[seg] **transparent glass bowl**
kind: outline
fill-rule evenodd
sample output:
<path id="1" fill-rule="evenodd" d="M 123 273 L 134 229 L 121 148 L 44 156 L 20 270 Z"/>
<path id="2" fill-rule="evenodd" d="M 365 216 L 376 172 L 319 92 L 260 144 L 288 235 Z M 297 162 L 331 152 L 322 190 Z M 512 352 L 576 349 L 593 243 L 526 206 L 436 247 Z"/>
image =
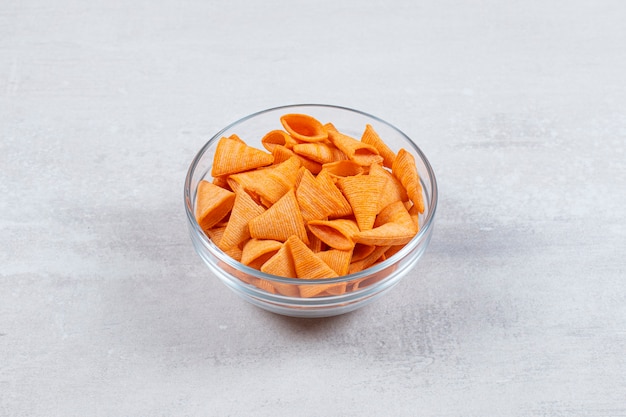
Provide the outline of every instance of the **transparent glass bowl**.
<path id="1" fill-rule="evenodd" d="M 342 314 L 358 309 L 376 299 L 391 289 L 414 267 L 425 251 L 430 241 L 434 223 L 438 194 L 435 176 L 431 166 L 426 157 L 415 143 L 396 127 L 376 117 L 360 111 L 338 106 L 314 104 L 284 106 L 261 111 L 243 118 L 227 126 L 212 137 L 200 150 L 193 160 L 188 171 L 184 187 L 184 200 L 191 240 L 195 249 L 214 275 L 243 299 L 259 307 L 278 314 L 297 317 L 324 317 Z M 265 133 L 275 129 L 281 129 L 280 116 L 289 113 L 302 113 L 310 115 L 324 123 L 331 122 L 342 132 L 358 139 L 369 122 L 380 136 L 395 153 L 402 147 L 414 155 L 425 198 L 425 210 L 419 219 L 420 231 L 408 244 L 390 258 L 363 271 L 337 278 L 309 280 L 281 277 L 267 274 L 242 264 L 227 255 L 208 238 L 195 219 L 195 203 L 198 183 L 203 179 L 211 180 L 210 172 L 217 143 L 221 137 L 236 134 L 250 146 L 262 149 L 261 139 Z M 308 298 L 298 296 L 298 285 L 327 287 L 330 283 L 335 288 L 346 289 L 345 293 L 338 295 L 325 295 Z"/>

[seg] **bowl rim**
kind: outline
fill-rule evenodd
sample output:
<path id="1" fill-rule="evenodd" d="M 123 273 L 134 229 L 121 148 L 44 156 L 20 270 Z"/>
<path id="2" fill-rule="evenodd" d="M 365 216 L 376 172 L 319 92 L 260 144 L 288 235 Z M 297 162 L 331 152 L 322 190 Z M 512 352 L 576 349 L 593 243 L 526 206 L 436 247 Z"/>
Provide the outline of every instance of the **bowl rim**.
<path id="1" fill-rule="evenodd" d="M 187 171 L 184 186 L 184 200 L 187 218 L 193 231 L 199 238 L 202 245 L 210 251 L 213 256 L 237 270 L 257 278 L 289 284 L 321 285 L 346 282 L 370 276 L 388 268 L 414 250 L 421 241 L 430 234 L 430 230 L 433 226 L 438 202 L 438 187 L 434 171 L 428 159 L 416 143 L 401 130 L 394 125 L 378 117 L 363 111 L 344 106 L 315 103 L 303 103 L 301 104 L 289 104 L 269 108 L 252 113 L 229 124 L 220 130 L 207 141 L 195 155 Z M 302 108 L 305 107 L 316 107 L 339 110 L 359 114 L 389 127 L 403 137 L 411 146 L 416 155 L 420 158 L 426 169 L 429 179 L 431 192 L 425 195 L 429 211 L 418 233 L 401 249 L 392 256 L 384 261 L 358 272 L 333 278 L 308 279 L 283 277 L 266 273 L 243 264 L 226 254 L 206 235 L 197 222 L 194 212 L 194 203 L 196 190 L 191 191 L 191 182 L 200 161 L 209 148 L 222 137 L 225 132 L 246 121 L 264 114 L 281 110 L 288 111 L 295 108 Z M 424 190 L 424 177 L 420 174 L 420 181 Z M 232 275 L 227 271 L 223 272 Z"/>

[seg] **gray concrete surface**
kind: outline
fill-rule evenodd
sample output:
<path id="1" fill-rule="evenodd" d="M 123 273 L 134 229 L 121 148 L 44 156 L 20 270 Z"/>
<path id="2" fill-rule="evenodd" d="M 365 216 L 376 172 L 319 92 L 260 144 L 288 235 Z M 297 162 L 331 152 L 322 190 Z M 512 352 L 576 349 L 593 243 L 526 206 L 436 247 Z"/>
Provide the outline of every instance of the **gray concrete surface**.
<path id="1" fill-rule="evenodd" d="M 0 410 L 2 416 L 496 416 L 626 416 L 626 196 L 626 3 L 619 1 L 318 1 L 78 1 L 6 0 L 0 3 Z M 204 142 L 227 123 L 266 107 L 303 102 L 331 103 L 360 109 L 388 120 L 416 139 L 431 161 L 438 176 L 441 197 L 433 243 L 416 269 L 386 297 L 354 313 L 324 320 L 284 319 L 244 303 L 208 273 L 189 243 L 184 217 L 182 187 L 188 164 Z"/>

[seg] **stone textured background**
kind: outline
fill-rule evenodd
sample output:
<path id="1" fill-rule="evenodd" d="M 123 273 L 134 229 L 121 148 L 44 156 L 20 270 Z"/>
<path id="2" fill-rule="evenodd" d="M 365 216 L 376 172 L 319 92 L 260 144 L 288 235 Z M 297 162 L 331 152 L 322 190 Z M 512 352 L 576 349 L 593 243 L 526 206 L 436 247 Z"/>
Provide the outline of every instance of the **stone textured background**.
<path id="1" fill-rule="evenodd" d="M 4 0 L 0 7 L 0 416 L 240 416 L 321 415 L 354 416 L 626 416 L 626 162 L 626 4 L 620 0 L 530 1 L 234 1 Z M 185 224 L 182 190 L 186 170 L 197 150 L 220 128 L 245 115 L 269 107 L 300 102 L 328 103 L 356 108 L 386 119 L 414 138 L 432 162 L 441 189 L 438 216 L 431 246 L 414 271 L 386 297 L 354 313 L 323 320 L 291 319 L 267 313 L 241 301 L 208 272 L 192 248 Z"/>

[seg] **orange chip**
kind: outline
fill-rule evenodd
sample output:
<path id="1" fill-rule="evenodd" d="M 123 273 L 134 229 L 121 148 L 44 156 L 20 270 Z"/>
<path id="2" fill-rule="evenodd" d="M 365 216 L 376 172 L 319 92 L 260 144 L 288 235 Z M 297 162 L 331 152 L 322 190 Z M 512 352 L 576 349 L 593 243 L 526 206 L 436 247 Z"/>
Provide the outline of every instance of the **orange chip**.
<path id="1" fill-rule="evenodd" d="M 373 252 L 366 257 L 358 261 L 354 262 L 350 264 L 349 272 L 350 274 L 358 272 L 368 268 L 378 261 L 378 259 L 392 246 L 377 246 Z"/>
<path id="2" fill-rule="evenodd" d="M 353 161 L 347 160 L 343 160 L 325 164 L 322 166 L 322 170 L 328 174 L 334 179 L 338 179 L 341 177 L 353 176 L 362 174 L 366 172 L 364 167 Z"/>
<path id="3" fill-rule="evenodd" d="M 245 144 L 245 140 L 244 142 L 239 136 L 235 134 L 231 134 L 228 138 L 229 139 L 236 141 L 240 143 Z"/>
<path id="4" fill-rule="evenodd" d="M 360 230 L 367 230 L 372 228 L 377 214 L 379 210 L 379 199 L 386 180 L 380 177 L 367 175 L 358 175 L 360 176 L 345 177 L 338 180 L 337 184 L 352 207 L 358 225 Z"/>
<path id="5" fill-rule="evenodd" d="M 290 149 L 298 142 L 293 138 L 286 132 L 282 130 L 273 130 L 264 135 L 261 142 L 265 149 L 273 153 L 273 149 L 277 146 L 283 146 Z"/>
<path id="6" fill-rule="evenodd" d="M 317 256 L 323 261 L 340 276 L 346 275 L 348 273 L 352 255 L 352 250 L 329 249 L 329 250 L 316 253 L 316 257 Z"/>
<path id="7" fill-rule="evenodd" d="M 302 165 L 303 166 L 308 169 L 311 173 L 316 174 L 318 174 L 322 169 L 322 165 L 316 162 L 303 157 L 299 157 Z"/>
<path id="8" fill-rule="evenodd" d="M 241 259 L 242 253 L 242 249 L 237 246 L 234 247 L 229 249 L 225 251 L 224 252 L 229 256 L 235 260 L 240 261 Z"/>
<path id="9" fill-rule="evenodd" d="M 225 228 L 230 218 L 230 215 L 228 215 L 225 217 L 213 226 L 213 228 Z"/>
<path id="10" fill-rule="evenodd" d="M 353 238 L 356 242 L 368 245 L 403 245 L 409 242 L 416 234 L 412 231 L 397 223 L 387 223 L 387 224 L 357 233 Z"/>
<path id="11" fill-rule="evenodd" d="M 261 205 L 261 197 L 256 193 L 252 190 L 247 190 L 238 182 L 234 179 L 228 176 L 227 181 L 229 188 L 236 194 L 242 192 L 246 192 L 253 200 L 257 204 Z"/>
<path id="12" fill-rule="evenodd" d="M 302 166 L 308 169 L 311 173 L 316 174 L 320 172 L 322 168 L 322 164 L 316 162 L 297 154 L 290 149 L 280 145 L 276 145 L 272 151 L 275 159 L 275 163 L 282 162 L 287 160 L 292 157 L 295 157 L 299 159 Z"/>
<path id="13" fill-rule="evenodd" d="M 295 139 L 305 142 L 318 142 L 326 140 L 328 136 L 326 130 L 320 121 L 309 115 L 303 114 L 285 114 L 280 119 L 281 123 L 287 132 Z"/>
<path id="14" fill-rule="evenodd" d="M 390 172 L 378 164 L 372 164 L 369 171 L 369 175 L 374 176 L 379 176 L 386 179 L 386 183 L 383 187 L 379 202 L 379 210 L 381 210 L 388 205 L 397 201 L 408 201 L 408 196 L 405 189 L 397 178 Z"/>
<path id="15" fill-rule="evenodd" d="M 296 156 L 294 152 L 286 147 L 282 145 L 273 146 L 271 151 L 274 158 L 274 164 L 278 164 L 287 160 L 292 157 Z"/>
<path id="16" fill-rule="evenodd" d="M 220 241 L 224 233 L 226 226 L 223 226 L 219 227 L 213 227 L 209 229 L 205 230 L 205 232 L 210 239 L 217 245 Z"/>
<path id="17" fill-rule="evenodd" d="M 302 177 L 296 191 L 297 200 L 305 223 L 311 220 L 323 219 L 327 217 L 332 213 L 340 212 L 343 213 L 347 212 L 345 205 L 347 202 L 337 187 L 332 182 L 324 181 L 324 179 L 318 180 L 308 170 L 304 170 Z"/>
<path id="18" fill-rule="evenodd" d="M 226 227 L 217 227 L 207 230 L 206 232 L 210 239 L 216 244 L 221 241 L 223 235 Z M 235 260 L 239 261 L 241 260 L 242 250 L 239 246 L 235 246 L 222 251 Z"/>
<path id="19" fill-rule="evenodd" d="M 300 181 L 296 189 L 296 197 L 305 223 L 314 219 L 321 219 L 327 217 L 330 211 L 328 207 L 321 198 L 319 187 L 311 171 L 305 170 L 302 174 Z"/>
<path id="20" fill-rule="evenodd" d="M 218 245 L 223 250 L 231 248 L 250 238 L 248 225 L 249 221 L 263 213 L 266 209 L 256 203 L 249 194 L 242 189 L 240 189 L 234 193 L 236 195 L 230 218 L 223 236 Z"/>
<path id="21" fill-rule="evenodd" d="M 308 170 L 313 174 L 318 174 L 322 169 L 322 164 L 319 163 L 302 156 L 296 154 L 300 161 L 302 166 L 306 168 Z"/>
<path id="22" fill-rule="evenodd" d="M 376 248 L 376 246 L 372 245 L 368 245 L 364 244 L 356 243 L 353 250 L 351 262 L 355 262 L 363 259 L 370 255 Z"/>
<path id="23" fill-rule="evenodd" d="M 424 213 L 424 202 L 422 192 L 423 192 L 416 166 L 414 157 L 404 149 L 400 149 L 393 164 L 392 169 L 393 174 L 398 178 L 407 191 L 409 197 L 420 213 Z"/>
<path id="24" fill-rule="evenodd" d="M 312 252 L 317 253 L 321 251 L 326 247 L 324 243 L 317 236 L 312 233 L 307 228 L 307 234 L 309 242 L 308 246 L 311 250 Z"/>
<path id="25" fill-rule="evenodd" d="M 313 143 L 303 143 L 294 145 L 293 150 L 296 154 L 300 155 L 308 159 L 322 164 L 334 162 L 342 160 L 347 160 L 347 156 L 335 146 L 326 142 L 317 142 Z"/>
<path id="26" fill-rule="evenodd" d="M 197 191 L 196 210 L 196 218 L 201 228 L 206 231 L 211 228 L 226 216 L 232 208 L 234 203 L 235 197 L 234 193 L 211 183 L 205 180 L 201 180 L 198 185 Z"/>
<path id="27" fill-rule="evenodd" d="M 355 221 L 347 219 L 336 219 L 334 220 L 313 220 L 308 222 L 308 227 L 311 232 L 330 247 L 346 251 L 353 249 L 355 243 L 352 238 L 356 234 L 360 231 Z"/>
<path id="28" fill-rule="evenodd" d="M 226 181 L 228 188 L 236 194 L 238 194 L 242 192 L 245 192 L 245 189 L 237 182 L 228 176 L 226 176 Z"/>
<path id="29" fill-rule="evenodd" d="M 310 175 L 310 171 L 303 166 L 300 166 L 300 167 L 297 172 L 296 177 L 296 179 L 294 185 L 294 189 L 297 189 L 300 185 L 301 183 L 303 178 L 307 172 L 307 170 Z"/>
<path id="30" fill-rule="evenodd" d="M 327 132 L 331 131 L 331 130 L 336 132 L 338 131 L 336 127 L 330 122 L 324 124 L 324 128 L 328 131 Z"/>
<path id="31" fill-rule="evenodd" d="M 296 270 L 296 275 L 298 278 L 309 279 L 330 278 L 337 277 L 337 274 L 326 264 L 311 251 L 303 241 L 296 236 L 291 236 L 285 243 L 289 250 Z"/>
<path id="32" fill-rule="evenodd" d="M 316 177 L 316 183 L 320 190 L 320 195 L 326 196 L 323 198 L 325 204 L 328 204 L 328 208 L 329 212 L 328 217 L 333 218 L 345 217 L 353 214 L 352 207 L 343 194 L 336 185 L 329 173 L 323 170 Z"/>
<path id="33" fill-rule="evenodd" d="M 260 270 L 265 273 L 290 278 L 296 278 L 296 272 L 293 260 L 288 248 L 283 244 L 281 248 L 269 259 L 261 266 Z"/>
<path id="34" fill-rule="evenodd" d="M 212 182 L 213 184 L 225 189 L 232 191 L 232 190 L 229 185 L 227 180 L 229 176 L 219 176 L 221 177 L 217 177 L 213 178 Z"/>
<path id="35" fill-rule="evenodd" d="M 377 218 L 373 229 L 361 231 L 357 233 L 353 236 L 354 241 L 360 243 L 368 245 L 387 246 L 394 245 L 403 245 L 409 242 L 416 234 L 416 229 L 413 220 L 402 202 L 398 201 L 389 205 L 383 209 Z"/>
<path id="36" fill-rule="evenodd" d="M 397 223 L 409 229 L 414 233 L 416 233 L 416 228 L 410 214 L 403 203 L 399 201 L 396 201 L 383 209 L 378 215 L 374 224 L 374 228 L 389 223 Z"/>
<path id="37" fill-rule="evenodd" d="M 292 157 L 297 157 L 300 161 L 301 165 L 308 169 L 311 173 L 316 174 L 320 172 L 322 168 L 322 164 L 299 154 L 295 153 L 293 150 L 281 145 L 276 145 L 272 151 L 276 163 L 282 162 Z"/>
<path id="38" fill-rule="evenodd" d="M 382 163 L 383 157 L 379 155 L 377 149 L 373 146 L 362 142 L 344 134 L 332 130 L 328 132 L 328 137 L 333 144 L 339 149 L 351 160 L 363 166 L 368 166 L 375 162 Z"/>
<path id="39" fill-rule="evenodd" d="M 267 240 L 249 239 L 243 247 L 241 259 L 241 263 L 242 263 L 256 269 L 260 269 L 265 262 L 277 253 L 283 245 L 281 242 L 273 240 Z"/>
<path id="40" fill-rule="evenodd" d="M 394 245 L 396 246 L 391 246 L 384 254 L 387 260 L 393 256 L 403 248 L 406 246 L 404 245 Z"/>
<path id="41" fill-rule="evenodd" d="M 366 124 L 366 127 L 361 139 L 362 142 L 373 146 L 383 158 L 383 165 L 388 168 L 391 168 L 396 156 L 394 152 L 387 146 L 374 129 L 370 124 Z"/>
<path id="42" fill-rule="evenodd" d="M 211 175 L 215 177 L 232 174 L 249 170 L 272 164 L 274 159 L 272 155 L 247 145 L 239 141 L 224 137 L 219 140 L 215 153 L 214 162 L 212 168 Z"/>
<path id="43" fill-rule="evenodd" d="M 266 168 L 231 175 L 230 178 L 238 183 L 248 192 L 258 195 L 262 203 L 270 205 L 277 201 L 290 189 L 294 187 L 300 163 L 299 159 L 294 156 L 279 164 Z"/>
<path id="44" fill-rule="evenodd" d="M 306 280 L 313 280 L 323 278 L 333 278 L 338 276 L 336 272 L 326 264 L 323 260 L 319 258 L 299 239 L 294 235 L 285 242 L 285 246 L 288 247 L 296 270 L 297 277 Z M 323 292 L 334 289 L 337 291 L 345 291 L 344 282 L 339 284 L 315 285 L 299 285 L 299 290 L 300 296 L 305 298 L 317 296 Z"/>
<path id="45" fill-rule="evenodd" d="M 305 226 L 296 198 L 294 190 L 290 189 L 288 192 L 262 214 L 250 220 L 249 225 L 250 234 L 252 238 L 261 239 L 270 239 L 285 242 L 290 236 L 295 235 L 306 243 L 308 243 L 307 232 Z"/>

